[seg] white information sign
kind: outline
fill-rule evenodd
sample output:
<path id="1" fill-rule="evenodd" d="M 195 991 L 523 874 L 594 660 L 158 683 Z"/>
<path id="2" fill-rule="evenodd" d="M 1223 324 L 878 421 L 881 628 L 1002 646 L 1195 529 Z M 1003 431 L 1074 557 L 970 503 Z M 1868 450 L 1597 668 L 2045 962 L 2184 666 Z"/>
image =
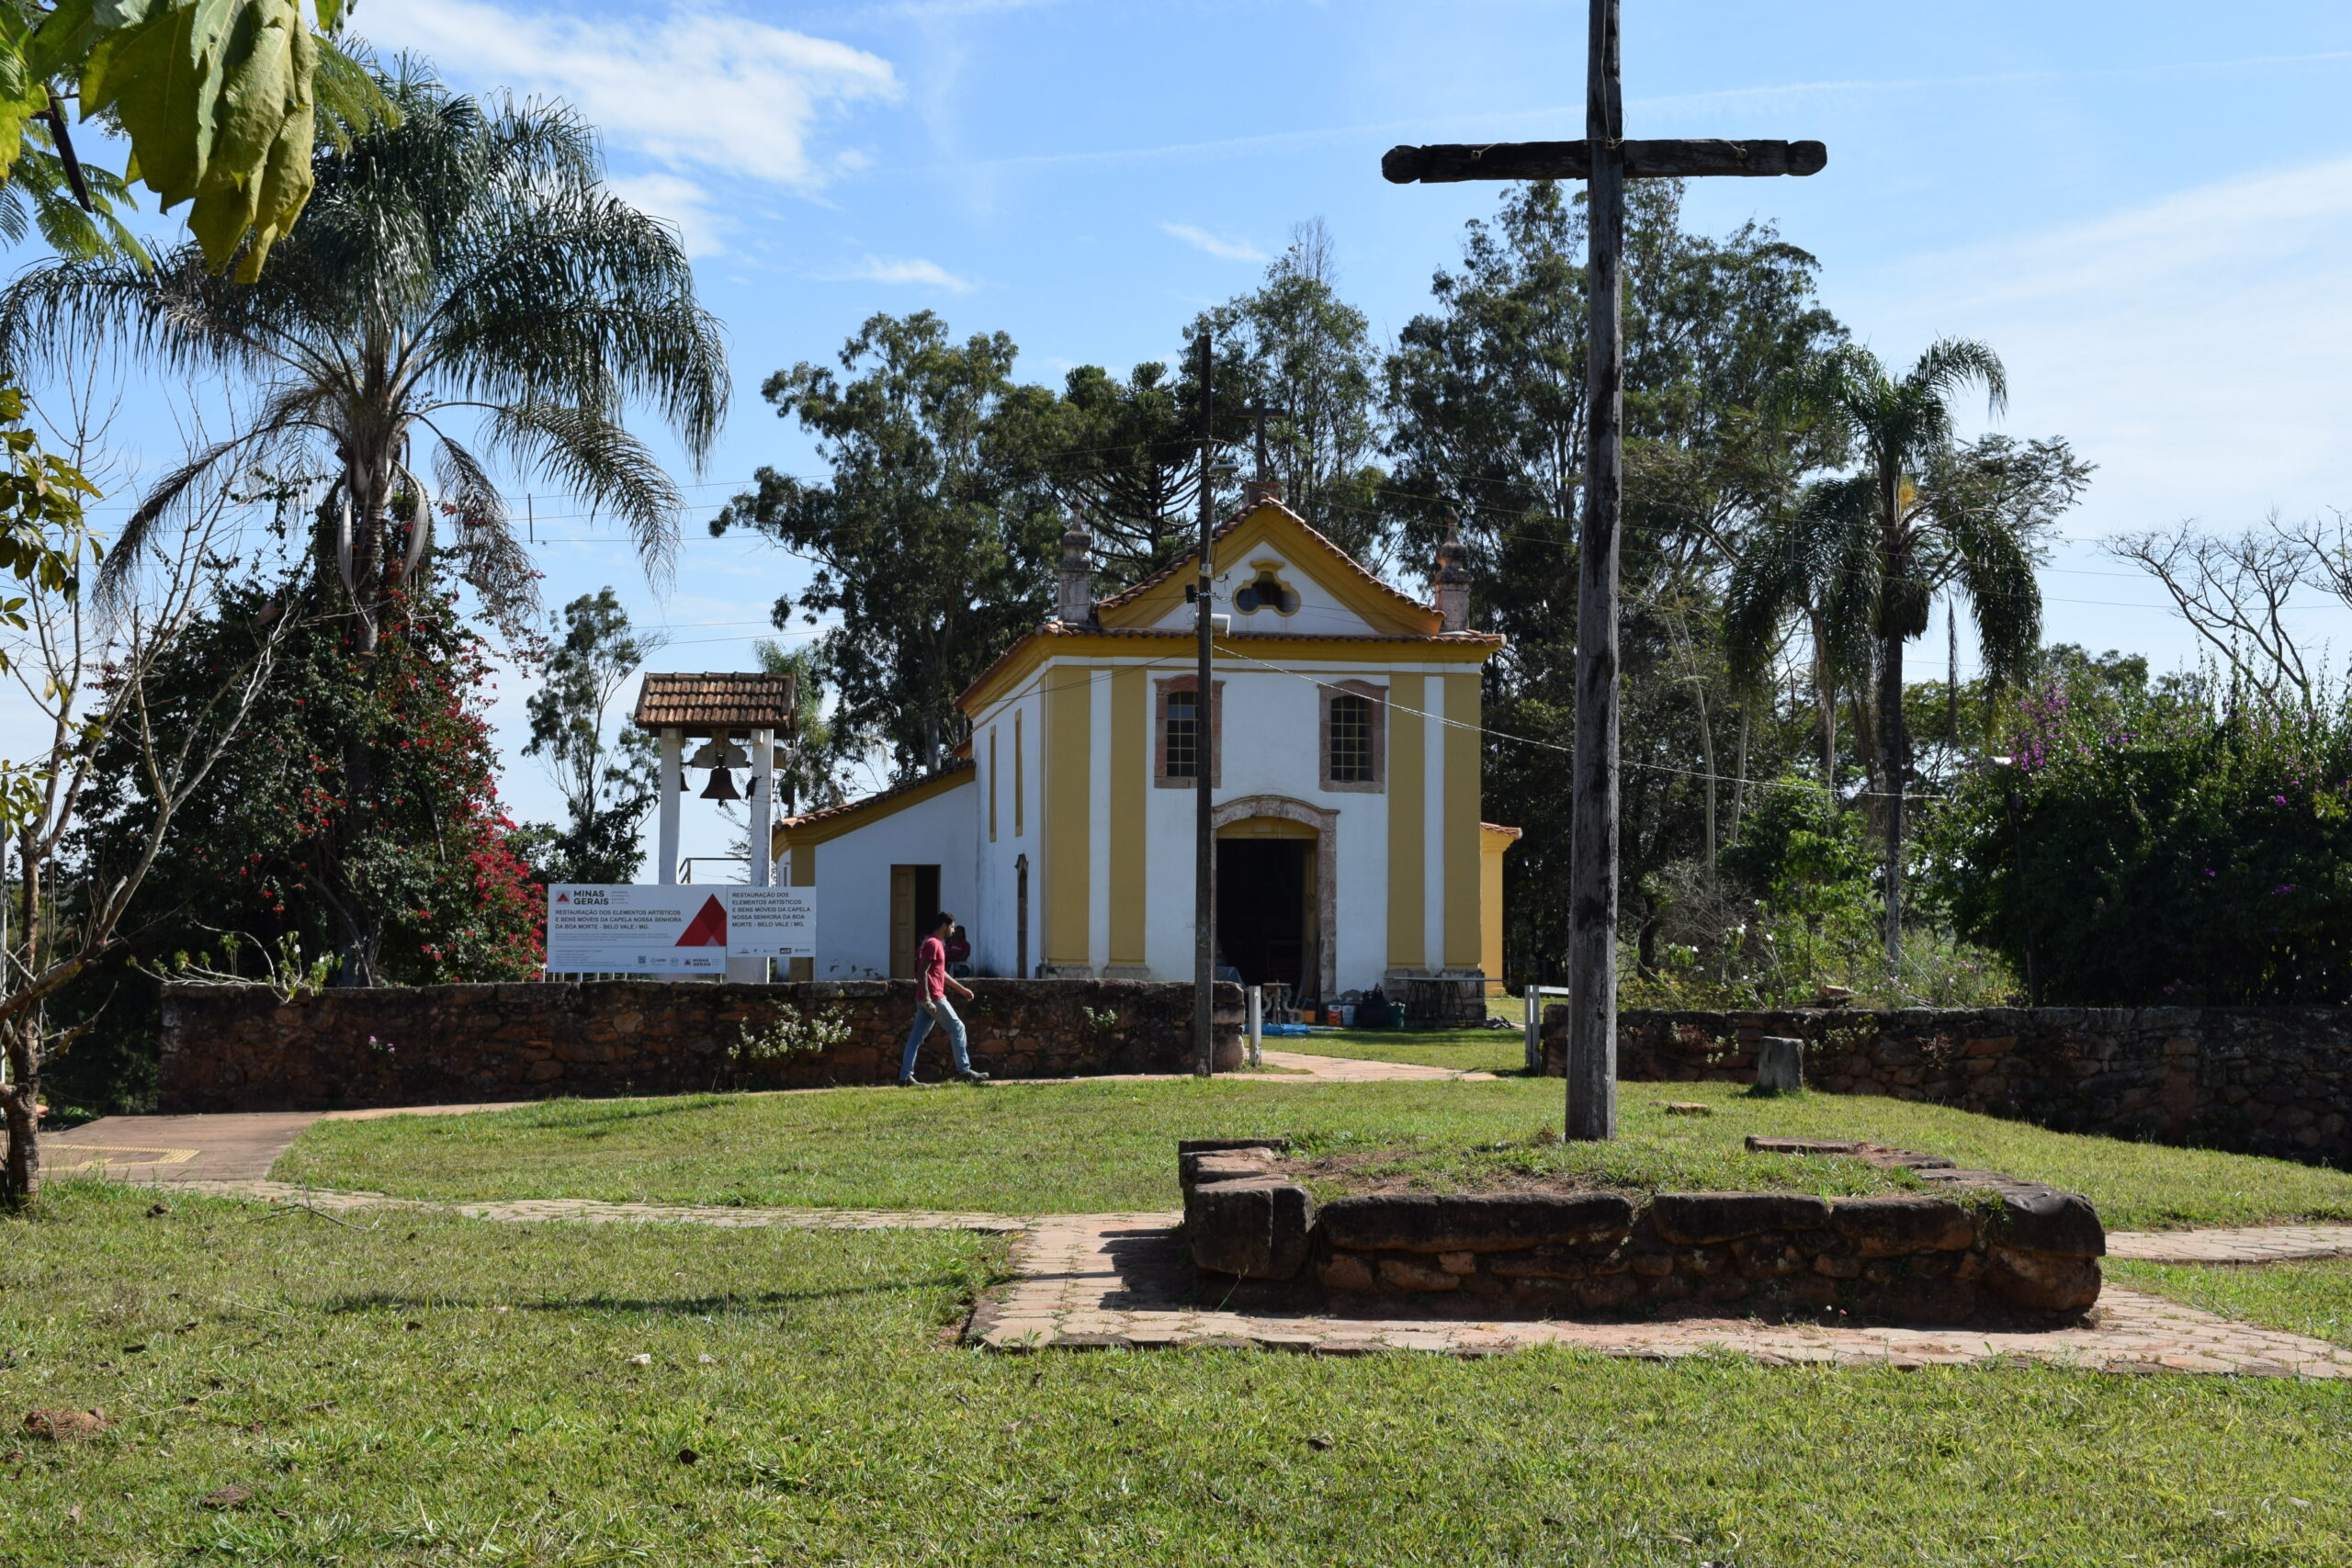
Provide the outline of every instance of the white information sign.
<path id="1" fill-rule="evenodd" d="M 790 887 L 785 886 L 755 887 L 746 886 L 725 888 L 729 912 L 728 953 L 732 957 L 815 958 L 816 890 L 813 886 Z"/>
<path id="2" fill-rule="evenodd" d="M 815 889 L 725 886 L 556 885 L 549 887 L 546 934 L 547 969 L 555 973 L 605 972 L 703 975 L 723 974 L 728 957 L 814 957 Z"/>

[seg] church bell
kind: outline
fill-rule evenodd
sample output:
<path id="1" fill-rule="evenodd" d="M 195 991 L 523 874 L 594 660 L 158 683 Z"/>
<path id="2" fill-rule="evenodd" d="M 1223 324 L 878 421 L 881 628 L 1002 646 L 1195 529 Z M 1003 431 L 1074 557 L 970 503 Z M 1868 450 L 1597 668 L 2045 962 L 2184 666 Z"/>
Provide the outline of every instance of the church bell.
<path id="1" fill-rule="evenodd" d="M 720 766 L 712 770 L 708 783 L 700 798 L 718 801 L 731 801 L 742 798 L 733 783 L 731 773 Z"/>

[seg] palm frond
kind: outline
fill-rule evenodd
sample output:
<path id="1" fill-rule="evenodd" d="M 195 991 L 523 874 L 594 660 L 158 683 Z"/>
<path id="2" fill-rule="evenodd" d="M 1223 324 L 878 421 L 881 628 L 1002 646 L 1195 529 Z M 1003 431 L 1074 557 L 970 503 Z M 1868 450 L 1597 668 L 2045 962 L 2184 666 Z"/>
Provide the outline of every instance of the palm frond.
<path id="1" fill-rule="evenodd" d="M 612 512 L 628 526 L 649 581 L 666 586 L 672 576 L 683 497 L 646 445 L 602 411 L 557 404 L 520 402 L 492 408 L 489 420 L 492 450 L 504 453 L 520 467 L 534 468 L 587 502 L 593 513 Z"/>

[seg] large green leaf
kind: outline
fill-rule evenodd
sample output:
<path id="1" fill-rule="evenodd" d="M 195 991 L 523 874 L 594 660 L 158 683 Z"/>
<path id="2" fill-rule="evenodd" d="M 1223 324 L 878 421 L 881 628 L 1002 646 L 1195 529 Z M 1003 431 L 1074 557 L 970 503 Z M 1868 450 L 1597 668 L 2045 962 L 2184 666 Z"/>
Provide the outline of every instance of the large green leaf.
<path id="1" fill-rule="evenodd" d="M 310 195 L 316 44 L 300 0 L 64 0 L 29 39 L 26 62 L 29 77 L 79 76 L 82 118 L 111 112 L 132 144 L 129 174 L 156 192 L 166 210 L 184 201 L 192 203 L 187 221 L 212 267 L 225 268 L 248 239 L 239 276 L 256 276 L 271 245 L 292 224 Z M 330 0 L 319 8 L 330 24 L 342 6 Z"/>

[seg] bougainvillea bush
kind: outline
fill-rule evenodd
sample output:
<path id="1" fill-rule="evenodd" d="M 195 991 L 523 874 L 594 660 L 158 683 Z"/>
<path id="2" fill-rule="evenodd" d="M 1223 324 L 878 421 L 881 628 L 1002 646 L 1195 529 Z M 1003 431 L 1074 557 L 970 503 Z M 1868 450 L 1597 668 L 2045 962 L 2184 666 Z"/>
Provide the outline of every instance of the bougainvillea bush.
<path id="1" fill-rule="evenodd" d="M 439 595 L 398 599 L 373 652 L 360 652 L 349 618 L 323 615 L 304 625 L 282 656 L 270 703 L 205 795 L 182 812 L 155 877 L 151 913 L 175 947 L 220 953 L 220 936 L 234 932 L 265 948 L 289 933 L 311 953 L 338 957 L 337 984 L 519 979 L 541 962 L 543 904 L 511 841 L 515 830 L 496 799 L 493 747 L 483 714 L 492 676 L 485 649 Z M 202 687 L 214 669 L 277 613 L 303 613 L 289 597 L 254 587 L 223 594 L 222 612 L 187 649 L 154 695 L 159 723 Z M 109 836 L 145 809 L 132 780 L 118 812 L 90 835 L 94 863 L 105 860 Z"/>
<path id="2" fill-rule="evenodd" d="M 2007 763 L 1991 764 L 1961 780 L 1930 833 L 1939 882 L 1961 935 L 2001 952 L 2023 970 L 2030 946 L 2044 1002 L 2078 1005 L 2338 1004 L 2352 1000 L 2352 716 L 2344 707 L 2288 713 L 2233 701 L 2229 692 L 2189 681 L 2134 694 L 2052 689 L 2026 703 Z"/>

